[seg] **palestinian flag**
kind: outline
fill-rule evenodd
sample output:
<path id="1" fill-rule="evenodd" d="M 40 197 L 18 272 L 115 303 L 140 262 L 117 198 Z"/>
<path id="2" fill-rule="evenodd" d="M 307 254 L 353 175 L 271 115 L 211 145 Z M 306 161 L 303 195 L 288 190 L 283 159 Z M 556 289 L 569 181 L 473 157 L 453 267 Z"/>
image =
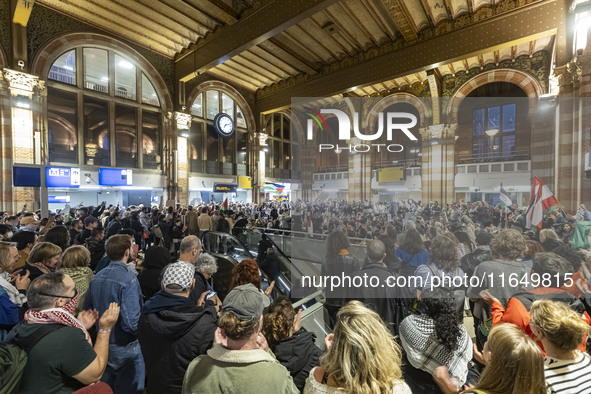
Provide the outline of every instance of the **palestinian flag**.
<path id="1" fill-rule="evenodd" d="M 531 193 L 530 204 L 526 214 L 526 228 L 537 227 L 540 231 L 542 228 L 542 224 L 544 213 L 550 210 L 559 208 L 560 204 L 556 198 L 546 185 L 538 177 L 534 177 Z"/>
<path id="2" fill-rule="evenodd" d="M 278 194 L 282 194 L 285 187 L 284 185 L 269 182 L 265 182 L 265 184 L 262 189 L 262 191 L 267 192 Z"/>
<path id="3" fill-rule="evenodd" d="M 502 182 L 500 185 L 499 197 L 501 206 L 501 208 L 507 212 L 507 210 L 512 204 L 513 203 L 511 199 L 503 187 Z"/>
<path id="4" fill-rule="evenodd" d="M 578 221 L 576 224 L 571 247 L 573 249 L 589 249 L 591 245 L 591 241 L 589 237 L 591 228 L 591 221 Z"/>
<path id="5" fill-rule="evenodd" d="M 220 210 L 227 210 L 228 208 L 228 199 L 226 198 L 220 208 Z"/>

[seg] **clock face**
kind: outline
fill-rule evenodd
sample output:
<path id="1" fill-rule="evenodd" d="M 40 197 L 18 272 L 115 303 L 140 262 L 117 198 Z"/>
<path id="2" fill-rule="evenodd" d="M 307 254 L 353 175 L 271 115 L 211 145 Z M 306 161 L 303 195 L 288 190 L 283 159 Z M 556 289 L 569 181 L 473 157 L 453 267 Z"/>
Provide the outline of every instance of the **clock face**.
<path id="1" fill-rule="evenodd" d="M 230 116 L 223 113 L 221 113 L 216 116 L 214 122 L 217 130 L 219 134 L 225 137 L 231 136 L 234 130 L 234 125 L 232 120 Z"/>

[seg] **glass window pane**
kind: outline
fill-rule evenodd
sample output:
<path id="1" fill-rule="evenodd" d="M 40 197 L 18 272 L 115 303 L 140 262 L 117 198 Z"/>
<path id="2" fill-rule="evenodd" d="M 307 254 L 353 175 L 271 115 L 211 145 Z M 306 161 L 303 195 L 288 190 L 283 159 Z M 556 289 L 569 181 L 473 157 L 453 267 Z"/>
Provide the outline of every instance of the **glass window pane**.
<path id="1" fill-rule="evenodd" d="M 290 130 L 290 121 L 288 117 L 284 115 L 283 118 L 283 127 L 282 125 L 283 131 L 283 139 L 285 140 L 289 140 L 291 139 Z"/>
<path id="2" fill-rule="evenodd" d="M 191 172 L 203 173 L 203 141 L 204 135 L 202 122 L 197 122 L 193 121 L 191 125 L 190 134 L 190 156 Z"/>
<path id="3" fill-rule="evenodd" d="M 234 118 L 234 100 L 226 94 L 222 93 L 222 110 L 221 112 L 228 114 L 233 120 Z"/>
<path id="4" fill-rule="evenodd" d="M 203 117 L 203 95 L 201 92 L 196 98 L 191 107 L 191 114 L 198 117 Z"/>
<path id="5" fill-rule="evenodd" d="M 219 138 L 220 138 L 213 125 L 207 125 L 207 139 L 206 143 L 207 155 L 207 161 L 219 161 Z"/>
<path id="6" fill-rule="evenodd" d="M 512 104 L 508 105 L 504 105 L 503 108 L 503 130 L 501 130 L 505 133 L 510 132 L 514 132 L 515 130 L 515 118 L 516 106 L 515 104 Z"/>
<path id="7" fill-rule="evenodd" d="M 473 136 L 479 136 L 484 135 L 485 110 L 483 109 L 479 109 L 474 111 L 473 124 Z"/>
<path id="8" fill-rule="evenodd" d="M 246 128 L 247 126 L 245 118 L 242 111 L 240 107 L 237 106 L 236 109 L 236 126 L 239 127 Z"/>
<path id="9" fill-rule="evenodd" d="M 493 143 L 492 148 L 490 144 L 491 142 L 491 138 L 486 138 L 487 144 L 487 150 L 489 157 L 489 158 L 496 159 L 494 160 L 499 159 L 500 155 L 501 148 L 500 145 L 500 138 L 501 137 L 497 136 L 493 138 Z"/>
<path id="10" fill-rule="evenodd" d="M 124 58 L 116 54 L 115 55 L 115 96 L 135 100 L 136 98 L 136 67 L 130 62 Z"/>
<path id="11" fill-rule="evenodd" d="M 500 127 L 500 107 L 496 106 L 498 107 L 492 107 L 488 108 L 488 125 L 487 129 L 499 129 Z"/>
<path id="12" fill-rule="evenodd" d="M 72 50 L 63 54 L 54 62 L 49 71 L 48 78 L 54 80 L 74 85 L 76 84 L 76 71 L 75 50 Z"/>
<path id="13" fill-rule="evenodd" d="M 279 168 L 281 164 L 281 159 L 282 155 L 281 148 L 281 142 L 279 141 L 276 140 L 272 141 L 273 145 L 273 160 L 274 168 Z"/>
<path id="14" fill-rule="evenodd" d="M 212 119 L 212 121 L 219 112 L 219 95 L 218 91 L 210 90 L 206 92 L 206 96 L 207 102 L 206 101 L 207 115 L 207 119 Z"/>
<path id="15" fill-rule="evenodd" d="M 225 138 L 221 138 L 222 146 L 222 155 L 223 163 L 234 163 L 235 149 L 235 132 L 231 137 Z"/>
<path id="16" fill-rule="evenodd" d="M 94 48 L 84 48 L 83 51 L 84 73 L 84 87 L 86 88 L 104 93 L 108 93 L 109 80 L 108 57 L 108 52 L 105 50 Z"/>
<path id="17" fill-rule="evenodd" d="M 237 164 L 241 164 L 246 165 L 247 163 L 247 149 L 248 133 L 238 132 L 236 133 L 237 139 Z"/>
<path id="18" fill-rule="evenodd" d="M 137 109 L 135 108 L 121 105 L 116 105 L 115 110 L 115 122 L 116 166 L 126 168 L 137 168 Z"/>
<path id="19" fill-rule="evenodd" d="M 156 169 L 160 171 L 161 167 L 160 127 L 161 121 L 161 117 L 160 113 L 146 111 L 142 111 L 143 150 L 143 169 Z"/>
<path id="20" fill-rule="evenodd" d="M 487 156 L 485 149 L 486 149 L 485 144 L 485 139 L 479 138 L 473 140 L 472 155 L 473 158 L 479 161 L 480 161 L 484 160 Z"/>
<path id="21" fill-rule="evenodd" d="M 503 158 L 506 159 L 511 159 L 514 157 L 515 145 L 515 135 L 509 135 L 503 137 L 503 145 L 502 150 Z"/>
<path id="22" fill-rule="evenodd" d="M 147 77 L 142 72 L 142 102 L 147 104 L 156 106 L 160 106 L 159 98 L 154 87 Z"/>
<path id="23" fill-rule="evenodd" d="M 109 135 L 109 122 L 108 105 L 107 101 L 92 98 L 84 96 L 84 119 L 85 165 L 92 165 L 110 166 Z"/>
<path id="24" fill-rule="evenodd" d="M 284 141 L 283 148 L 283 169 L 290 169 L 291 159 L 291 153 L 290 144 L 285 142 Z"/>
<path id="25" fill-rule="evenodd" d="M 78 163 L 78 156 L 76 102 L 77 97 L 75 93 L 71 93 L 52 88 L 48 88 L 47 102 L 48 106 L 48 138 L 49 158 L 50 162 L 73 163 Z"/>
<path id="26" fill-rule="evenodd" d="M 281 114 L 277 113 L 273 114 L 273 126 L 272 130 L 271 135 L 276 137 L 281 138 Z"/>

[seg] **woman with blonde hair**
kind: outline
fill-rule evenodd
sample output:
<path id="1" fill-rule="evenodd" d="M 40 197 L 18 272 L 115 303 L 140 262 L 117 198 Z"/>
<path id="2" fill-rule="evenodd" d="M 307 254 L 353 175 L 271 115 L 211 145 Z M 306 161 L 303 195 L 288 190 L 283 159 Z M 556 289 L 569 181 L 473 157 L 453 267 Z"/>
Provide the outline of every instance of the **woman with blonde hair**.
<path id="1" fill-rule="evenodd" d="M 79 295 L 77 305 L 74 314 L 76 317 L 82 309 L 85 297 L 88 290 L 90 281 L 93 279 L 93 273 L 89 266 L 91 259 L 90 253 L 86 247 L 80 245 L 68 247 L 63 253 L 58 264 L 58 271 L 59 271 L 71 277 L 75 284 L 75 287 Z"/>
<path id="2" fill-rule="evenodd" d="M 552 229 L 541 229 L 539 236 L 540 242 L 546 252 L 552 252 L 552 250 L 559 246 L 563 246 L 564 244 L 559 238 L 556 232 Z"/>
<path id="3" fill-rule="evenodd" d="M 525 334 L 516 326 L 512 324 L 501 324 L 492 329 L 485 344 L 481 357 L 486 364 L 484 371 L 475 387 L 463 392 L 473 394 L 548 394 L 544 378 L 544 358 L 541 350 L 531 338 Z"/>
<path id="4" fill-rule="evenodd" d="M 580 314 L 570 308 L 565 304 L 558 301 L 540 300 L 534 302 L 531 307 L 530 325 L 532 332 L 542 343 L 546 352 L 544 364 L 546 383 L 552 393 L 576 393 L 591 392 L 591 357 L 577 349 L 585 336 L 589 334 L 590 326 L 582 319 Z"/>
<path id="5" fill-rule="evenodd" d="M 24 268 L 25 271 L 29 269 L 31 281 L 40 276 L 47 273 L 55 272 L 62 250 L 59 246 L 48 242 L 38 242 L 31 250 Z"/>
<path id="6" fill-rule="evenodd" d="M 410 389 L 402 379 L 401 362 L 401 350 L 377 313 L 367 308 L 360 301 L 351 301 L 338 311 L 334 332 L 326 337 L 327 352 L 320 360 L 320 366 L 312 369 L 305 385 L 304 394 L 331 393 L 352 393 L 383 394 L 398 393 L 411 394 Z"/>

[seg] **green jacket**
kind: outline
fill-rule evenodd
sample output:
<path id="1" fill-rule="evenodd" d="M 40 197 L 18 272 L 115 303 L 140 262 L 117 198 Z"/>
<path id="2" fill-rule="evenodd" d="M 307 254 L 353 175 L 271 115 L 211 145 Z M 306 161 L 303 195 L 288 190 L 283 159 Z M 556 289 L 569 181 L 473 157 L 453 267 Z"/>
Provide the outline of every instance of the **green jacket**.
<path id="1" fill-rule="evenodd" d="M 259 349 L 251 350 L 229 350 L 218 344 L 214 344 L 207 354 L 199 356 L 191 362 L 186 372 L 183 383 L 183 393 L 236 393 L 245 394 L 254 393 L 258 394 L 263 392 L 280 394 L 285 393 L 299 393 L 288 370 L 284 367 L 269 353 Z"/>

